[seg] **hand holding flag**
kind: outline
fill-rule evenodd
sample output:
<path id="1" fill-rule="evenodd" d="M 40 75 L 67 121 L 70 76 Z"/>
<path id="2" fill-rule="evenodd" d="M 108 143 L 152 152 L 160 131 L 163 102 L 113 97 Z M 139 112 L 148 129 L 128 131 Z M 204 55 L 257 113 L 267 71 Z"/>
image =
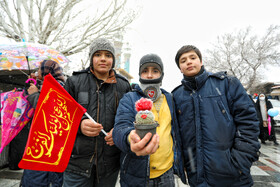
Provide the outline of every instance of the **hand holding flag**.
<path id="1" fill-rule="evenodd" d="M 87 113 L 85 113 L 85 114 L 89 119 L 95 123 L 97 122 Z M 107 134 L 102 128 L 101 131 L 106 137 L 107 135 Z"/>
<path id="2" fill-rule="evenodd" d="M 87 116 L 96 123 L 86 112 L 86 109 L 76 102 L 66 90 L 49 74 L 45 76 L 43 85 L 37 105 L 31 127 L 27 143 L 23 157 L 19 164 L 19 167 L 25 169 L 59 172 L 63 172 L 67 167 L 81 119 L 84 113 Z M 106 135 L 105 131 L 102 132 Z"/>

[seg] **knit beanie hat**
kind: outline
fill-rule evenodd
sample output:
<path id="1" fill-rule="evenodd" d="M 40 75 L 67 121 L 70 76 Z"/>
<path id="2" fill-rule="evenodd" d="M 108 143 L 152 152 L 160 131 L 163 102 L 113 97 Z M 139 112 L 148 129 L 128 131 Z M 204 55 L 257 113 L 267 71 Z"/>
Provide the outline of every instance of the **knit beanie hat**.
<path id="1" fill-rule="evenodd" d="M 98 38 L 94 40 L 90 47 L 89 54 L 90 62 L 90 66 L 93 70 L 93 57 L 94 53 L 96 53 L 98 51 L 102 50 L 109 51 L 113 56 L 113 61 L 112 68 L 114 68 L 115 64 L 115 50 L 113 44 L 108 40 L 104 38 Z"/>
<path id="2" fill-rule="evenodd" d="M 146 54 L 148 55 L 144 55 L 140 60 L 139 69 L 139 79 L 140 83 L 144 84 L 148 84 L 161 83 L 164 75 L 164 71 L 163 64 L 161 59 L 158 55 L 154 54 Z M 156 67 L 160 70 L 161 74 L 161 76 L 157 79 L 142 79 L 141 77 L 141 73 L 147 66 L 152 66 Z"/>
<path id="3" fill-rule="evenodd" d="M 177 53 L 175 57 L 175 61 L 179 69 L 180 69 L 179 62 L 180 57 L 185 53 L 187 53 L 191 51 L 194 51 L 198 56 L 201 62 L 202 60 L 202 56 L 200 50 L 196 47 L 192 45 L 186 45 L 182 47 L 177 51 Z"/>

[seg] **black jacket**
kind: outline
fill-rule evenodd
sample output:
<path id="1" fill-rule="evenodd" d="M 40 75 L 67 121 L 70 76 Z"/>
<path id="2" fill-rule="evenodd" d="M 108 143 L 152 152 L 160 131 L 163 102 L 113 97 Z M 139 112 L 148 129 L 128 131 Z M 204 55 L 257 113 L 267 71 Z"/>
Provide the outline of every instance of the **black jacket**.
<path id="1" fill-rule="evenodd" d="M 89 68 L 86 69 L 79 72 L 74 72 L 72 76 L 66 80 L 65 88 L 75 100 L 85 108 L 87 109 L 87 113 L 98 123 L 102 124 L 104 130 L 108 132 L 114 127 L 114 120 L 119 100 L 121 99 L 124 94 L 130 91 L 130 86 L 128 80 L 112 71 L 110 75 L 112 75 L 103 83 L 95 77 L 95 75 L 90 72 Z M 120 165 L 120 150 L 115 145 L 111 146 L 107 145 L 104 139 L 104 134 L 102 133 L 95 137 L 89 137 L 82 134 L 80 129 L 79 129 L 68 166 L 66 170 L 67 171 L 90 177 L 92 173 L 92 167 L 96 167 L 96 174 L 99 179 L 104 176 L 109 175 L 119 169 Z M 88 117 L 83 116 L 82 120 Z"/>
<path id="2" fill-rule="evenodd" d="M 268 127 L 264 127 L 263 125 L 263 121 L 261 113 L 260 104 L 260 103 L 259 96 L 256 102 L 256 107 L 259 120 L 259 125 L 260 131 L 259 138 L 263 141 L 269 140 L 272 141 L 276 141 L 275 130 L 275 122 L 273 117 L 271 117 L 271 134 L 269 135 L 268 131 Z M 271 103 L 266 96 L 265 99 L 266 107 L 267 111 L 273 107 Z M 268 115 L 267 116 L 268 118 Z"/>

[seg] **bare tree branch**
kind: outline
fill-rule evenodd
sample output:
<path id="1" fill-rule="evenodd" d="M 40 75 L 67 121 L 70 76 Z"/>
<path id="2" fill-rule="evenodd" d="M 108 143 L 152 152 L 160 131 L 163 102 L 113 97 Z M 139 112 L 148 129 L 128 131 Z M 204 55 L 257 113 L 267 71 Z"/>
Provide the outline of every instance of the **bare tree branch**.
<path id="1" fill-rule="evenodd" d="M 60 51 L 67 56 L 73 54 L 80 52 L 89 46 L 96 37 L 105 36 L 109 38 L 118 33 L 124 32 L 129 24 L 136 18 L 139 10 L 126 7 L 127 0 L 110 0 L 106 1 L 94 0 L 90 1 L 80 0 L 15 0 L 11 1 L 7 0 L 0 0 L 0 35 L 10 38 L 16 41 L 20 41 L 24 39 L 32 42 L 50 45 Z"/>
<path id="2" fill-rule="evenodd" d="M 280 55 L 279 51 L 280 43 L 280 26 L 270 26 L 262 37 L 257 36 L 252 34 L 252 29 L 249 27 L 244 30 L 241 30 L 237 33 L 226 34 L 222 36 L 217 38 L 216 45 L 213 45 L 213 49 L 207 51 L 205 63 L 208 69 L 212 71 L 228 71 L 228 73 L 235 76 L 240 79 L 240 80 L 246 89 L 249 90 L 253 84 L 257 82 L 259 78 L 263 76 L 261 71 L 269 65 L 275 65 L 280 66 Z"/>

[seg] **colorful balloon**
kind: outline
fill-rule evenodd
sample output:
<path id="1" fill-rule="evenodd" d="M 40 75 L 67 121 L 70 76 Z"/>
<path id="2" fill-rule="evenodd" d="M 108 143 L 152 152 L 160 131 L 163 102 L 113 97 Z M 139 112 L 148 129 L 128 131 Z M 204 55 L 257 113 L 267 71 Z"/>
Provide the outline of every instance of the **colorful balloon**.
<path id="1" fill-rule="evenodd" d="M 268 110 L 268 115 L 272 117 L 274 117 L 278 115 L 279 113 L 280 112 L 276 109 L 272 108 Z"/>

